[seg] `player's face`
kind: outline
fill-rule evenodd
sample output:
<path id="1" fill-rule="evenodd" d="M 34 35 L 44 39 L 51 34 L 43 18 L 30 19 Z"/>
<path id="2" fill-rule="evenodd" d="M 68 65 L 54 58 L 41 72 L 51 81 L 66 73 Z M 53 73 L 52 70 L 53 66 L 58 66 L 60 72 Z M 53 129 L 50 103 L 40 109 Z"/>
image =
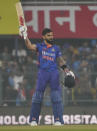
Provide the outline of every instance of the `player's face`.
<path id="1" fill-rule="evenodd" d="M 43 35 L 43 39 L 47 41 L 47 43 L 48 43 L 52 44 L 53 40 L 54 37 L 53 32 L 51 32 L 47 33 L 44 37 Z"/>
<path id="2" fill-rule="evenodd" d="M 53 32 L 49 32 L 51 33 L 47 33 L 45 36 L 45 39 L 52 40 L 53 38 Z"/>

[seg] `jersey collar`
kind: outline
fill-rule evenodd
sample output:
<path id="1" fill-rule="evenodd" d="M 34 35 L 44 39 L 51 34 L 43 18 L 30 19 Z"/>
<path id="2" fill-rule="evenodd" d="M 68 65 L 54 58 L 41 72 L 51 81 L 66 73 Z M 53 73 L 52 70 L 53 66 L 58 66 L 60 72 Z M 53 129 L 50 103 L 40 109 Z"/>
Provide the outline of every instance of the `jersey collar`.
<path id="1" fill-rule="evenodd" d="M 47 48 L 51 48 L 53 46 L 50 44 L 46 45 L 44 41 L 42 44 L 43 46 L 44 44 Z"/>

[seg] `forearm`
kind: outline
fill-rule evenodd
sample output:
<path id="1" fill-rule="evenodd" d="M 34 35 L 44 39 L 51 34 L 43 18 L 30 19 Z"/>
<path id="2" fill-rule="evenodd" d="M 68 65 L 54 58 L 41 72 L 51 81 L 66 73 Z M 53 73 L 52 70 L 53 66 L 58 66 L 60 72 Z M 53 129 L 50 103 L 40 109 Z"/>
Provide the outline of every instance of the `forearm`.
<path id="1" fill-rule="evenodd" d="M 66 61 L 64 60 L 62 56 L 61 55 L 58 59 L 58 61 L 60 68 L 64 71 L 70 70 L 67 68 L 67 66 Z"/>
<path id="2" fill-rule="evenodd" d="M 31 46 L 31 43 L 29 39 L 27 37 L 25 40 L 25 43 L 28 49 L 29 48 L 30 50 Z"/>
<path id="3" fill-rule="evenodd" d="M 36 45 L 31 43 L 31 42 L 28 38 L 28 36 L 25 40 L 25 43 L 28 49 L 35 50 L 36 50 Z"/>
<path id="4" fill-rule="evenodd" d="M 30 40 L 28 39 L 27 34 L 27 27 L 25 26 L 21 26 L 19 29 L 19 30 L 21 37 L 23 37 L 25 41 L 25 43 L 28 49 L 35 50 L 36 50 L 36 44 L 32 44 Z"/>
<path id="5" fill-rule="evenodd" d="M 62 56 L 61 55 L 58 59 L 59 66 L 62 67 L 64 65 L 66 65 L 66 61 L 64 60 Z"/>

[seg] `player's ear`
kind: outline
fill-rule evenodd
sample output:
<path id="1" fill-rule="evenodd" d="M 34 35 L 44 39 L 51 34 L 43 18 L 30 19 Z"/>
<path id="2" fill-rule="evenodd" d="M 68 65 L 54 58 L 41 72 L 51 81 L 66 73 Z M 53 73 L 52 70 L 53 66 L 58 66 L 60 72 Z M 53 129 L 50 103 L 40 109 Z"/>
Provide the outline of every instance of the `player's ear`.
<path id="1" fill-rule="evenodd" d="M 45 39 L 45 36 L 42 35 L 42 38 Z"/>

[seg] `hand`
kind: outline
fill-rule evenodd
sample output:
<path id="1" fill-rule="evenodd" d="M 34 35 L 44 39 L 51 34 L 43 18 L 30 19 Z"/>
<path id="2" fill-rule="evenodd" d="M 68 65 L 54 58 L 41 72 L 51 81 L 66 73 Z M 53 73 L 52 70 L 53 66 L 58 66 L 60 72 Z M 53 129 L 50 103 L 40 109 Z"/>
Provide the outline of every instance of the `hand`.
<path id="1" fill-rule="evenodd" d="M 23 32 L 23 37 L 25 41 L 27 37 L 27 32 Z"/>
<path id="2" fill-rule="evenodd" d="M 65 68 L 64 71 L 66 73 L 68 73 L 70 70 L 67 68 Z"/>
<path id="3" fill-rule="evenodd" d="M 24 38 L 25 40 L 27 37 L 27 27 L 25 26 L 20 26 L 19 28 L 19 32 L 20 36 Z"/>
<path id="4" fill-rule="evenodd" d="M 75 79 L 75 74 L 70 70 L 67 68 L 65 70 L 64 68 L 64 73 L 65 71 L 66 76 L 69 75 L 74 77 Z"/>
<path id="5" fill-rule="evenodd" d="M 66 73 L 65 76 L 64 81 L 64 85 L 69 88 L 73 88 L 75 85 L 76 84 L 75 77 L 74 73 L 71 71 L 70 71 Z"/>

